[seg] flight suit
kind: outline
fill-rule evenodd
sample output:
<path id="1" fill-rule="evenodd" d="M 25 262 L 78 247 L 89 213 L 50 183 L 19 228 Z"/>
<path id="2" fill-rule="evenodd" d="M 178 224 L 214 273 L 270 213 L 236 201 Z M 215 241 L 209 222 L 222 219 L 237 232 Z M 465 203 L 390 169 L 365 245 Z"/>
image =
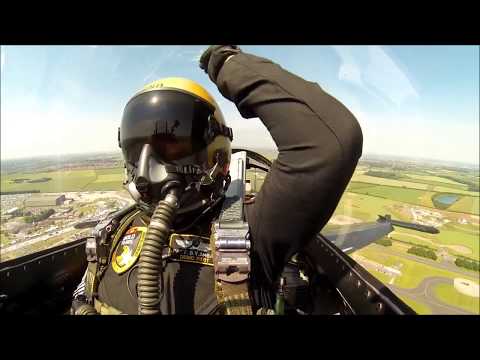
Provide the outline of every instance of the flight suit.
<path id="1" fill-rule="evenodd" d="M 352 175 L 362 152 L 363 139 L 361 129 L 353 114 L 341 103 L 322 89 L 318 84 L 307 81 L 283 69 L 269 60 L 240 52 L 223 63 L 209 62 L 220 68 L 207 70 L 215 73 L 216 85 L 223 96 L 235 103 L 243 118 L 260 118 L 272 136 L 279 152 L 254 202 L 246 206 L 246 212 L 252 245 L 251 254 L 251 289 L 254 308 L 265 307 L 271 308 L 277 282 L 288 261 L 308 243 L 325 225 L 333 213 Z M 199 313 L 211 313 L 218 309 L 214 288 L 213 266 L 169 260 L 165 266 L 163 282 L 164 290 L 160 305 L 162 314 Z M 135 265 L 123 274 L 117 274 L 110 265 L 99 283 L 98 296 L 100 300 L 126 313 L 137 314 Z M 200 227 L 190 234 L 209 237 L 210 224 L 220 212 L 220 206 L 205 219 Z M 148 217 L 139 216 L 132 226 L 147 226 Z"/>
<path id="2" fill-rule="evenodd" d="M 217 312 L 218 305 L 214 289 L 214 281 L 213 264 L 211 260 L 209 248 L 210 230 L 210 225 L 213 219 L 218 215 L 220 209 L 218 205 L 197 225 L 187 231 L 182 232 L 183 236 L 176 236 L 176 244 L 171 241 L 171 247 L 185 242 L 189 253 L 196 252 L 195 256 L 184 256 L 186 260 L 177 255 L 172 257 L 166 248 L 163 275 L 163 295 L 160 301 L 161 314 L 208 314 Z M 124 271 L 119 274 L 115 265 L 118 260 L 116 254 L 121 253 L 124 240 L 133 234 L 131 229 L 146 228 L 151 217 L 142 210 L 133 220 L 127 228 L 123 230 L 123 234 L 112 250 L 111 262 L 107 268 L 98 285 L 98 300 L 102 303 L 127 314 L 137 314 L 138 310 L 137 278 L 138 266 L 138 259 Z M 176 234 L 175 229 L 184 228 L 189 222 L 184 218 L 179 218 L 175 223 L 172 233 Z M 131 246 L 130 254 L 135 253 L 135 244 L 127 244 Z M 188 215 L 187 219 L 194 219 L 198 214 L 194 213 Z"/>

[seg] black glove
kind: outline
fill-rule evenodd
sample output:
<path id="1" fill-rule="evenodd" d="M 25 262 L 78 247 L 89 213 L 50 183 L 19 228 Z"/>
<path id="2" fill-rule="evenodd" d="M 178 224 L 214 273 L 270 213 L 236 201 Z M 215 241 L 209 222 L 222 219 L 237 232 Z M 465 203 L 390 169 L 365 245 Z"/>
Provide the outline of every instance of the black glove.
<path id="1" fill-rule="evenodd" d="M 204 70 L 209 76 L 211 80 L 215 83 L 219 72 L 223 65 L 225 61 L 229 56 L 237 54 L 241 52 L 238 46 L 232 45 L 212 45 L 204 51 L 200 58 L 199 63 L 200 68 Z"/>

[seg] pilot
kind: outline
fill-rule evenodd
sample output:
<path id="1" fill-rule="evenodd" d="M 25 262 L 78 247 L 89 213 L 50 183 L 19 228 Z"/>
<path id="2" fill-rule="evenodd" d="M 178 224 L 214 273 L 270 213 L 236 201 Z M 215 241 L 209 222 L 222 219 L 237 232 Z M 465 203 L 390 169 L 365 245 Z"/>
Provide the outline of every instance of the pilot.
<path id="1" fill-rule="evenodd" d="M 83 279 L 75 292 L 71 310 L 73 314 L 267 314 L 284 313 L 287 308 L 308 312 L 298 290 L 304 288 L 309 279 L 302 271 L 298 254 L 326 224 L 334 211 L 352 175 L 362 152 L 362 132 L 357 120 L 345 106 L 315 83 L 307 81 L 287 71 L 270 60 L 245 53 L 238 46 L 209 46 L 200 58 L 200 68 L 205 71 L 224 97 L 233 102 L 244 118 L 259 118 L 271 134 L 279 152 L 258 194 L 244 204 L 245 212 L 244 221 L 223 223 L 221 214 L 229 209 L 224 197 L 230 183 L 231 142 L 233 135 L 213 97 L 199 84 L 183 78 L 166 78 L 148 84 L 131 98 L 125 107 L 118 136 L 125 163 L 125 183 L 136 204 L 115 214 L 98 224 L 86 246 L 88 267 Z"/>

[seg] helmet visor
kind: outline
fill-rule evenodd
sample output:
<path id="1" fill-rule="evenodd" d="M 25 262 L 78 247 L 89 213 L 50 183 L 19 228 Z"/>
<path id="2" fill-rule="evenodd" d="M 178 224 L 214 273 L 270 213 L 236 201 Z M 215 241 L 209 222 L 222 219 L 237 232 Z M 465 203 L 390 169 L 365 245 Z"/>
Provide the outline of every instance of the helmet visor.
<path id="1" fill-rule="evenodd" d="M 213 114 L 215 109 L 204 101 L 189 94 L 171 90 L 159 90 L 143 93 L 133 98 L 127 105 L 124 111 L 120 131 L 120 144 L 126 161 L 134 164 L 138 161 L 143 145 L 147 143 L 152 145 L 156 159 L 162 163 L 180 165 L 192 162 L 192 158 L 207 147 L 207 133 L 209 126 L 209 116 Z"/>

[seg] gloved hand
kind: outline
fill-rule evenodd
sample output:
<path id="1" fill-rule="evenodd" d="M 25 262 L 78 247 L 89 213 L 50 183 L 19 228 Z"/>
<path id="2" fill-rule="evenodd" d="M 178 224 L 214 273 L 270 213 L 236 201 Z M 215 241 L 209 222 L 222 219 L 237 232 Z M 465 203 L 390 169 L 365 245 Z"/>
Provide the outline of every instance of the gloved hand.
<path id="1" fill-rule="evenodd" d="M 70 314 L 73 315 L 96 315 L 97 313 L 93 306 L 87 303 L 86 300 L 85 296 L 81 295 L 79 297 L 75 298 L 72 302 L 72 304 L 70 310 Z"/>
<path id="2" fill-rule="evenodd" d="M 217 76 L 225 61 L 229 56 L 237 54 L 241 52 L 238 46 L 234 45 L 212 45 L 206 49 L 200 58 L 199 63 L 200 68 L 206 72 L 214 83 L 216 83 Z"/>

